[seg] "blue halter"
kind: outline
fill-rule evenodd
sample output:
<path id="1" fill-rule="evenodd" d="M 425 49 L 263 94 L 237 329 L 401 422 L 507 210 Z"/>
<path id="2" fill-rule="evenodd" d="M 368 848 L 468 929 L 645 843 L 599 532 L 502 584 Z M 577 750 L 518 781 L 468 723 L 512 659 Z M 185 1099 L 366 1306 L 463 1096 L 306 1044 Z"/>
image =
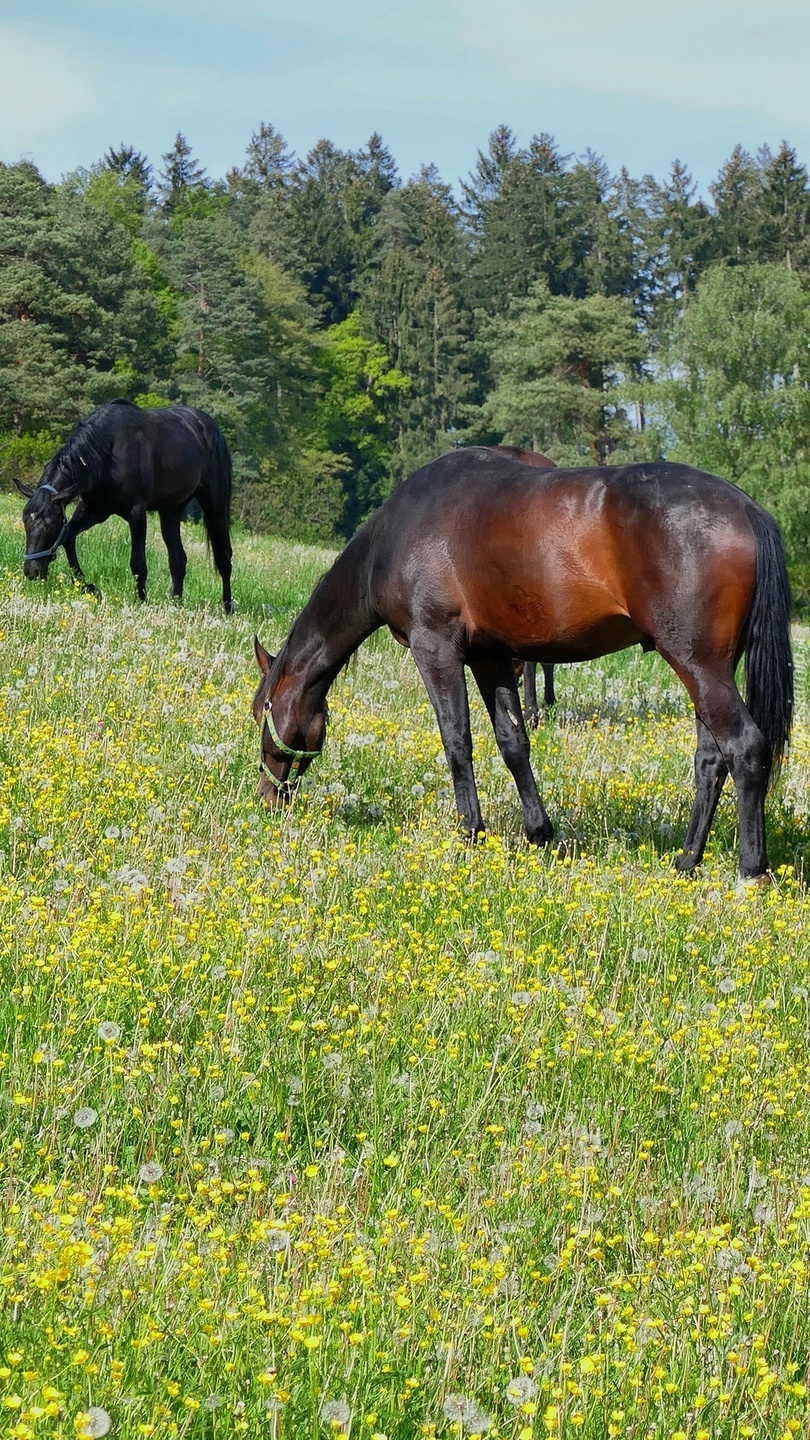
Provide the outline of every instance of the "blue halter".
<path id="1" fill-rule="evenodd" d="M 69 522 L 65 519 L 63 526 L 55 542 L 50 548 L 37 552 L 28 552 L 23 556 L 24 561 L 48 558 L 52 559 L 63 542 L 67 531 Z M 61 497 L 55 487 L 46 482 L 41 484 L 36 488 L 53 493 L 64 507 L 65 501 Z"/>

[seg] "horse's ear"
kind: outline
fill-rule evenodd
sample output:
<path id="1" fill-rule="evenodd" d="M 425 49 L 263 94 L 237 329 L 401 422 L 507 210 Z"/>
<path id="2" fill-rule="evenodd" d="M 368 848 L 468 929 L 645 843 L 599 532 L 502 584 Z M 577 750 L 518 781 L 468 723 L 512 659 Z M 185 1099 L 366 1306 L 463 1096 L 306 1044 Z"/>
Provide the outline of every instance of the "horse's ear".
<path id="1" fill-rule="evenodd" d="M 13 483 L 19 492 L 26 498 L 31 498 L 34 492 L 34 488 L 15 478 Z"/>
<path id="2" fill-rule="evenodd" d="M 266 676 L 269 672 L 275 658 L 263 647 L 257 636 L 254 635 L 254 652 L 257 665 L 261 673 Z"/>

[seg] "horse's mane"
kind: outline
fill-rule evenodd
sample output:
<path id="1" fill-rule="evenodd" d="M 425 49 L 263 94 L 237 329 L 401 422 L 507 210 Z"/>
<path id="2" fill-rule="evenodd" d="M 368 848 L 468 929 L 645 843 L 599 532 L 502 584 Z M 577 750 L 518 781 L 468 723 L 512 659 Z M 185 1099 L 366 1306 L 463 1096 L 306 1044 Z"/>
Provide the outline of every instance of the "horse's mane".
<path id="1" fill-rule="evenodd" d="M 114 407 L 125 406 L 136 409 L 128 400 L 116 399 L 98 408 L 80 422 L 46 467 L 42 480 L 50 483 L 57 474 L 64 474 L 78 490 L 85 488 L 87 480 L 99 478 L 109 453 L 109 439 L 106 423 Z"/>

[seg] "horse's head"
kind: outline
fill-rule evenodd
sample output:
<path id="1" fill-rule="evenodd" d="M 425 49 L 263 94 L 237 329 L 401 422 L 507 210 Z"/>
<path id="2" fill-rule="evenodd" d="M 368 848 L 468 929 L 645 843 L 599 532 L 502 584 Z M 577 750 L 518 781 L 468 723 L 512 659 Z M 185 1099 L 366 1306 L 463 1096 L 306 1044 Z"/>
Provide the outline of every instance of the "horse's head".
<path id="1" fill-rule="evenodd" d="M 63 537 L 66 526 L 65 503 L 71 496 L 55 491 L 53 486 L 42 482 L 35 488 L 15 479 L 14 484 L 27 501 L 22 515 L 26 538 L 26 547 L 23 565 L 24 576 L 29 579 L 44 579 Z"/>
<path id="2" fill-rule="evenodd" d="M 267 652 L 254 636 L 255 659 L 262 676 L 253 703 L 253 713 L 261 735 L 261 773 L 258 792 L 269 809 L 279 808 L 291 800 L 298 780 L 322 748 L 325 739 L 326 719 L 325 703 L 313 706 L 294 677 L 286 673 L 274 674 L 275 657 Z"/>

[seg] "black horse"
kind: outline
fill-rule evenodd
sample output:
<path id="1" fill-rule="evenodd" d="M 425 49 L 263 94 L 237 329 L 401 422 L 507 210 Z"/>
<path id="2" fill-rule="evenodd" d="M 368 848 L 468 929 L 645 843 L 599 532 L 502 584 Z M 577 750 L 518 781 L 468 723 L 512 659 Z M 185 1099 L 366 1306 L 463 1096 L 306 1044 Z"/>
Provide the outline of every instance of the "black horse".
<path id="1" fill-rule="evenodd" d="M 116 514 L 128 521 L 131 535 L 131 566 L 140 600 L 146 598 L 146 512 L 157 511 L 168 554 L 173 597 L 181 599 L 187 562 L 180 531 L 181 514 L 192 497 L 199 502 L 214 562 L 221 577 L 225 611 L 233 610 L 230 582 L 232 549 L 230 540 L 231 460 L 226 442 L 214 420 L 204 412 L 183 405 L 143 410 L 125 400 L 114 400 L 84 418 L 47 465 L 36 488 L 14 482 L 27 501 L 23 514 L 26 537 L 24 573 L 28 579 L 44 579 L 58 548 L 63 546 L 74 577 L 85 582 L 76 554 L 76 536 Z M 66 516 L 65 505 L 72 500 L 78 501 L 69 520 Z"/>
<path id="2" fill-rule="evenodd" d="M 733 484 L 686 466 L 660 463 L 538 473 L 525 465 L 482 448 L 447 454 L 407 479 L 355 535 L 314 590 L 276 659 L 255 642 L 262 677 L 252 708 L 261 733 L 261 792 L 270 808 L 288 800 L 296 780 L 323 746 L 326 730 L 325 696 L 337 674 L 362 641 L 384 624 L 410 649 L 435 709 L 464 830 L 473 838 L 484 827 L 472 766 L 472 745 L 464 666 L 469 666 L 485 701 L 501 753 L 517 784 L 529 841 L 545 844 L 554 836 L 530 767 L 529 744 L 519 704 L 513 657 L 549 664 L 594 658 L 635 645 L 658 651 L 684 683 L 694 704 L 697 724 L 696 796 L 678 869 L 691 871 L 701 858 L 724 781 L 730 772 L 737 792 L 740 876 L 759 885 L 768 883 L 763 801 L 787 741 L 792 719 L 793 676 L 790 639 L 790 594 L 780 530 L 770 515 Z M 734 672 L 746 654 L 746 704 L 737 689 Z"/>

